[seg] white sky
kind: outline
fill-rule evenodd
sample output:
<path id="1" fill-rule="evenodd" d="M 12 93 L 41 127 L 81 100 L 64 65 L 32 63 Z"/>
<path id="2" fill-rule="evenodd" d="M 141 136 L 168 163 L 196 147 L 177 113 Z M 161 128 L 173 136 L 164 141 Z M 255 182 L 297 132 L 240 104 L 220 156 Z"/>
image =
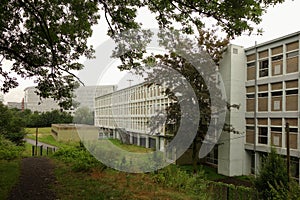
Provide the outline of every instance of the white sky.
<path id="1" fill-rule="evenodd" d="M 254 46 L 255 42 L 260 43 L 270 40 L 295 32 L 300 31 L 300 22 L 296 22 L 300 19 L 300 0 L 287 0 L 282 4 L 280 4 L 274 7 L 269 8 L 267 13 L 264 14 L 262 23 L 257 26 L 263 28 L 264 32 L 262 36 L 258 36 L 254 35 L 250 36 L 244 35 L 235 39 L 231 43 L 245 47 Z M 101 80 L 97 83 L 106 84 L 117 84 L 122 78 L 121 82 L 126 82 L 126 80 L 131 79 L 129 75 L 125 73 L 120 73 L 116 67 L 117 63 L 111 63 L 110 66 L 102 76 Z M 107 26 L 105 22 L 104 17 L 101 17 L 100 23 L 94 27 L 93 37 L 88 41 L 96 48 L 104 42 L 108 40 L 108 36 L 106 34 Z M 4 95 L 5 102 L 13 101 L 18 102 L 22 101 L 23 95 L 23 91 L 26 87 L 34 85 L 32 81 L 27 80 L 25 81 L 20 81 L 20 85 L 17 89 L 12 89 L 10 93 Z M 153 26 L 153 22 L 152 18 L 148 16 L 150 14 L 145 9 L 140 12 L 142 13 L 138 19 L 140 21 L 144 24 L 146 28 L 157 28 Z"/>

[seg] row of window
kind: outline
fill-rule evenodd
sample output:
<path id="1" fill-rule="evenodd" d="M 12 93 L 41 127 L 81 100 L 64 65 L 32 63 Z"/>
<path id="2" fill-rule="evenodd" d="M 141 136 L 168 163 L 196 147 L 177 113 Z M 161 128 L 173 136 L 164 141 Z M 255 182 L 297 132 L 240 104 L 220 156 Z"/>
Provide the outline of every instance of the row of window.
<path id="1" fill-rule="evenodd" d="M 291 73 L 298 72 L 299 58 L 299 42 L 297 41 L 287 44 L 286 45 L 286 52 L 287 53 L 283 54 L 283 45 L 267 50 L 258 53 L 257 57 L 253 54 L 247 56 L 247 80 L 254 80 L 256 76 L 255 66 L 257 58 L 257 62 L 258 69 L 257 73 L 259 78 L 263 77 L 283 75 L 283 66 L 285 63 L 286 69 L 286 73 Z"/>

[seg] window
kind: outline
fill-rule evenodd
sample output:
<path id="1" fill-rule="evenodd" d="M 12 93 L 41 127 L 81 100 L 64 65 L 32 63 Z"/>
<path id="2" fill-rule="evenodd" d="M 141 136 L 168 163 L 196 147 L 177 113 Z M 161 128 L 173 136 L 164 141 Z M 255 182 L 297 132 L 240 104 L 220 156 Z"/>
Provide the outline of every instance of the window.
<path id="1" fill-rule="evenodd" d="M 282 96 L 282 91 L 275 91 L 277 92 L 272 92 L 272 96 Z"/>
<path id="2" fill-rule="evenodd" d="M 258 139 L 258 143 L 263 144 L 267 144 L 268 142 L 268 128 L 266 127 L 259 127 Z"/>
<path id="3" fill-rule="evenodd" d="M 293 51 L 295 52 L 287 53 L 287 58 L 289 58 L 293 57 L 298 56 L 298 51 Z"/>
<path id="4" fill-rule="evenodd" d="M 249 62 L 251 63 L 247 63 L 247 67 L 255 67 L 255 62 Z"/>
<path id="5" fill-rule="evenodd" d="M 268 97 L 268 93 L 260 93 L 259 92 L 258 97 Z"/>
<path id="6" fill-rule="evenodd" d="M 298 90 L 297 89 L 295 90 L 290 90 L 286 91 L 286 95 L 293 95 L 298 94 Z"/>
<path id="7" fill-rule="evenodd" d="M 264 61 L 260 61 L 259 66 L 259 77 L 263 77 L 268 76 L 268 60 L 262 60 Z"/>
<path id="8" fill-rule="evenodd" d="M 248 94 L 246 95 L 248 99 L 251 99 L 255 97 L 255 94 Z"/>
<path id="9" fill-rule="evenodd" d="M 275 61 L 282 60 L 283 56 L 281 55 L 276 56 L 272 57 L 272 61 Z"/>

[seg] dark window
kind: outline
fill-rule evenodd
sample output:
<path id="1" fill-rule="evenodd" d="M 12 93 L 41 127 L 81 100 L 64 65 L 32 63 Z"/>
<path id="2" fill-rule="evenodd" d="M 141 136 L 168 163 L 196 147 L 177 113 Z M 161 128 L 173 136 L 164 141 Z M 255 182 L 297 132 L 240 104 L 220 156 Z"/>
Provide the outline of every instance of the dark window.
<path id="1" fill-rule="evenodd" d="M 260 93 L 259 92 L 258 97 L 268 97 L 268 93 Z"/>
<path id="2" fill-rule="evenodd" d="M 267 144 L 268 140 L 268 128 L 266 127 L 259 127 L 259 129 L 258 142 L 261 144 Z"/>
<path id="3" fill-rule="evenodd" d="M 271 131 L 278 132 L 282 132 L 282 128 L 280 127 L 271 127 Z"/>
<path id="4" fill-rule="evenodd" d="M 251 63 L 247 63 L 247 67 L 254 67 L 255 66 L 255 62 L 249 62 Z"/>
<path id="5" fill-rule="evenodd" d="M 298 133 L 298 128 L 289 128 L 290 132 L 297 133 Z"/>
<path id="6" fill-rule="evenodd" d="M 282 60 L 283 56 L 281 55 L 276 56 L 272 57 L 272 61 Z"/>
<path id="7" fill-rule="evenodd" d="M 259 77 L 263 77 L 268 76 L 268 60 L 262 60 L 264 61 L 260 61 L 259 66 Z"/>
<path id="8" fill-rule="evenodd" d="M 286 90 L 286 95 L 293 95 L 298 94 L 298 90 L 288 90 L 287 92 Z"/>
<path id="9" fill-rule="evenodd" d="M 248 94 L 246 95 L 248 99 L 250 99 L 255 97 L 255 94 Z"/>
<path id="10" fill-rule="evenodd" d="M 282 96 L 282 91 L 275 91 L 277 92 L 272 92 L 272 96 Z"/>

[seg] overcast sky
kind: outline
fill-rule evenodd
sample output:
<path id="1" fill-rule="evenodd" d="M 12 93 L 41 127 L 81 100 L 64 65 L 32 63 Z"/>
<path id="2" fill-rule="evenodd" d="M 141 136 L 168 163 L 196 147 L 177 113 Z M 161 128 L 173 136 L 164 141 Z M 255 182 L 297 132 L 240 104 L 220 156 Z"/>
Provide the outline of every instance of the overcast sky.
<path id="1" fill-rule="evenodd" d="M 264 14 L 262 23 L 258 26 L 263 28 L 264 31 L 262 36 L 255 36 L 257 35 L 248 36 L 244 35 L 235 39 L 231 43 L 245 47 L 254 46 L 255 42 L 261 43 L 270 40 L 295 32 L 300 31 L 300 24 L 299 20 L 300 18 L 300 0 L 286 0 L 285 3 L 269 8 L 267 13 Z M 106 35 L 106 25 L 103 17 L 100 22 L 94 29 L 93 37 L 89 41 L 89 43 L 94 45 L 95 48 L 102 45 L 109 38 Z M 13 101 L 20 102 L 23 97 L 23 90 L 27 87 L 32 85 L 34 83 L 31 81 L 20 81 L 20 86 L 4 96 L 5 102 Z M 106 73 L 101 75 L 101 79 L 99 83 L 104 84 L 115 84 L 119 81 L 111 78 L 110 73 L 115 77 L 119 77 L 119 80 L 125 73 L 119 73 L 115 66 L 117 64 L 112 64 L 113 67 L 107 68 Z M 144 13 L 138 19 L 148 28 L 154 28 L 152 18 L 146 17 L 148 11 L 144 10 L 140 13 Z M 131 79 L 130 77 L 125 77 L 122 81 L 126 80 Z"/>

